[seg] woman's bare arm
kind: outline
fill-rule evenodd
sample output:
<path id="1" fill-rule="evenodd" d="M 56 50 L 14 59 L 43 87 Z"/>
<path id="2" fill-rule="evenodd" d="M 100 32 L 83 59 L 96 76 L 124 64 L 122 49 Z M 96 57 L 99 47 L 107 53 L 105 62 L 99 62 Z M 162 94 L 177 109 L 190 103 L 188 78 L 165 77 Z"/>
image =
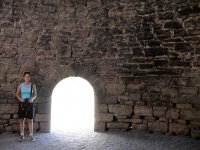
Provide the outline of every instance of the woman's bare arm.
<path id="1" fill-rule="evenodd" d="M 28 101 L 31 103 L 33 103 L 33 101 L 37 96 L 37 92 L 35 84 L 33 84 L 33 93 L 31 99 Z"/>
<path id="2" fill-rule="evenodd" d="M 20 97 L 20 93 L 21 85 L 18 85 L 17 90 L 15 95 L 18 101 L 23 102 L 25 101 Z"/>

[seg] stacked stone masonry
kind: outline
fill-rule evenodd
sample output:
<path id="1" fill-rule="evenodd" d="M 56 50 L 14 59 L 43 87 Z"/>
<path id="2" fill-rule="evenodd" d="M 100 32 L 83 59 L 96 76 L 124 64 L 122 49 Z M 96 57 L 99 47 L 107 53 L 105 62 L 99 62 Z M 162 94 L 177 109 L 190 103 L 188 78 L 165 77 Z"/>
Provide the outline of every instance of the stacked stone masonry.
<path id="1" fill-rule="evenodd" d="M 113 130 L 122 131 L 140 130 L 145 132 L 189 136 L 196 138 L 200 138 L 200 17 L 200 0 L 162 0 L 164 1 L 152 0 L 139 1 L 133 0 L 17 0 L 5 0 L 0 2 L 0 122 L 0 132 L 18 131 L 17 110 L 17 102 L 14 95 L 15 95 L 16 86 L 22 81 L 22 75 L 24 71 L 30 71 L 32 75 L 32 81 L 37 85 L 38 97 L 36 101 L 37 111 L 34 126 L 35 131 L 49 132 L 50 128 L 50 119 L 51 97 L 52 90 L 59 81 L 70 76 L 76 76 L 81 77 L 89 81 L 94 88 L 95 96 L 95 131 L 109 131 Z"/>

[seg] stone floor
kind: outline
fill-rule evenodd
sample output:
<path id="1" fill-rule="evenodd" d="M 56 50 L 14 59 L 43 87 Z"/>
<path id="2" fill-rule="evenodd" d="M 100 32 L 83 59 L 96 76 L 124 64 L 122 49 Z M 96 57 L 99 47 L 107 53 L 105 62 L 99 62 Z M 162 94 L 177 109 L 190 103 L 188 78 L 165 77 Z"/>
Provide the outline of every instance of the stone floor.
<path id="1" fill-rule="evenodd" d="M 139 132 L 101 132 L 81 131 L 72 132 L 68 132 L 46 133 L 35 133 L 36 142 L 29 142 L 27 135 L 22 143 L 18 142 L 18 134 L 14 133 L 6 133 L 0 134 L 0 150 L 200 150 L 200 140 L 189 138 L 191 137 L 179 137 L 163 135 L 153 134 L 147 134 Z"/>

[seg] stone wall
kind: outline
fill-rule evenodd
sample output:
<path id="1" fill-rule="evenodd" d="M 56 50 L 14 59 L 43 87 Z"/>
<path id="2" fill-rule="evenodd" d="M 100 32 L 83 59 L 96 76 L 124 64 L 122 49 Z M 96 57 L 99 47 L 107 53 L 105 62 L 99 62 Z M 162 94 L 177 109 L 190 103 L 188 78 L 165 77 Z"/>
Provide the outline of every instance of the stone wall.
<path id="1" fill-rule="evenodd" d="M 200 4 L 199 0 L 165 0 L 161 1 L 153 0 L 138 1 L 134 0 L 25 0 L 5 0 L 0 2 L 0 27 L 1 31 L 0 42 L 0 132 L 14 131 L 18 131 L 17 114 L 17 103 L 14 97 L 14 93 L 17 85 L 21 82 L 23 71 L 31 71 L 33 81 L 37 86 L 38 90 L 37 107 L 37 111 L 34 130 L 48 132 L 50 128 L 50 118 L 51 96 L 52 90 L 59 81 L 70 76 L 77 76 L 82 77 L 90 82 L 94 89 L 95 93 L 95 131 L 109 131 L 113 130 L 122 131 L 140 130 L 145 132 L 175 135 L 188 135 L 194 137 L 200 137 L 200 61 Z"/>

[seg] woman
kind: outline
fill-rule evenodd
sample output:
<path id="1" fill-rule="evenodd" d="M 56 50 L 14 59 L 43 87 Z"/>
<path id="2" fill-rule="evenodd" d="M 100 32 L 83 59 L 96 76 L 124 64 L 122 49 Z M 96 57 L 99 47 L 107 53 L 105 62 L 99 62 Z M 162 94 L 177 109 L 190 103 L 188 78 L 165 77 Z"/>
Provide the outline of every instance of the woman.
<path id="1" fill-rule="evenodd" d="M 28 120 L 29 129 L 30 139 L 31 141 L 35 142 L 35 138 L 33 136 L 33 127 L 34 109 L 33 102 L 36 97 L 37 97 L 36 86 L 32 83 L 30 81 L 30 72 L 25 72 L 23 76 L 24 82 L 17 86 L 16 96 L 19 102 L 18 116 L 19 118 L 20 135 L 19 142 L 21 142 L 24 138 L 24 134 L 25 118 L 29 119 Z"/>

